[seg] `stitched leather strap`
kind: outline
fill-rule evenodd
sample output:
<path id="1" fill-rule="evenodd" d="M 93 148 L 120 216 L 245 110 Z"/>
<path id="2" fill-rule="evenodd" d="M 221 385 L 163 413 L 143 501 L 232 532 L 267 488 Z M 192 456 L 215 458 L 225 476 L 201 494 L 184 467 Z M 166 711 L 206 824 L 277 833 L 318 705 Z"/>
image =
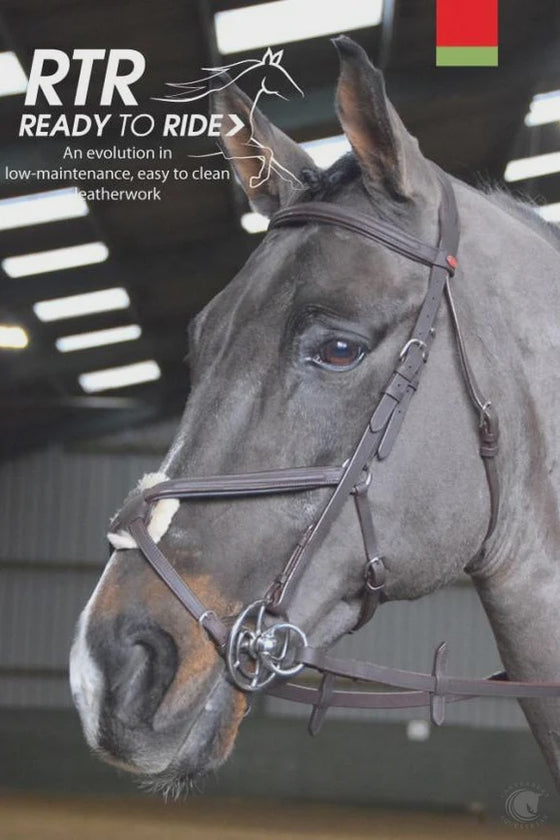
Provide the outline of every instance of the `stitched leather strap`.
<path id="1" fill-rule="evenodd" d="M 367 479 L 354 489 L 354 500 L 362 537 L 366 558 L 366 563 L 364 575 L 364 588 L 360 613 L 356 625 L 351 632 L 355 632 L 365 625 L 373 616 L 380 602 L 382 592 L 386 577 L 386 572 L 383 560 L 379 554 L 371 508 L 368 497 L 369 479 L 369 474 Z"/>
<path id="2" fill-rule="evenodd" d="M 453 267 L 448 261 L 450 254 L 445 248 L 431 246 L 390 224 L 375 220 L 361 213 L 346 210 L 338 205 L 325 202 L 311 202 L 298 204 L 278 211 L 269 222 L 269 230 L 281 226 L 298 225 L 308 222 L 317 222 L 342 228 L 359 235 L 379 242 L 389 249 L 415 261 L 431 266 L 438 266 L 448 271 Z"/>
<path id="3" fill-rule="evenodd" d="M 175 595 L 194 619 L 202 625 L 220 650 L 225 646 L 228 636 L 228 629 L 215 613 L 205 607 L 192 590 L 182 579 L 150 536 L 142 519 L 135 519 L 127 526 L 135 541 L 154 570 Z"/>
<path id="4" fill-rule="evenodd" d="M 560 684 L 551 682 L 516 682 L 507 680 L 458 678 L 447 676 L 444 669 L 438 674 L 430 674 L 405 670 L 356 660 L 344 660 L 334 657 L 324 648 L 305 647 L 298 652 L 298 660 L 307 666 L 322 673 L 327 672 L 342 677 L 377 683 L 397 688 L 449 695 L 491 697 L 543 697 L 560 695 Z"/>
<path id="5" fill-rule="evenodd" d="M 483 461 L 489 491 L 490 513 L 486 534 L 478 551 L 465 567 L 466 573 L 473 573 L 479 570 L 485 557 L 488 543 L 495 529 L 498 518 L 500 498 L 500 484 L 495 460 L 498 453 L 499 441 L 499 424 L 497 412 L 491 402 L 483 396 L 469 361 L 465 343 L 450 283 L 448 282 L 445 289 L 448 307 L 455 335 L 460 362 L 468 395 L 478 416 L 479 424 L 480 455 Z"/>
<path id="6" fill-rule="evenodd" d="M 539 698 L 560 696 L 560 684 L 551 682 L 509 682 L 504 672 L 500 672 L 485 679 L 468 679 L 448 678 L 444 694 L 435 694 L 435 681 L 432 674 L 418 674 L 420 683 L 432 685 L 432 690 L 413 689 L 397 691 L 333 689 L 334 681 L 330 680 L 330 693 L 327 700 L 321 696 L 321 689 L 288 682 L 274 684 L 266 689 L 266 694 L 294 702 L 320 707 L 324 715 L 329 707 L 360 709 L 377 709 L 432 708 L 434 696 L 445 698 L 446 702 L 457 702 L 482 696 L 500 698 Z M 374 681 L 387 685 L 398 685 L 400 680 L 397 675 L 389 682 L 383 683 L 379 680 Z M 325 661 L 319 673 L 332 674 Z M 440 716 L 435 722 L 439 726 L 443 721 Z"/>
<path id="7" fill-rule="evenodd" d="M 159 500 L 180 498 L 231 497 L 247 494 L 254 495 L 310 490 L 337 485 L 343 473 L 343 469 L 339 467 L 297 467 L 284 469 L 241 474 L 170 480 L 156 485 L 144 492 L 144 499 L 150 504 Z"/>

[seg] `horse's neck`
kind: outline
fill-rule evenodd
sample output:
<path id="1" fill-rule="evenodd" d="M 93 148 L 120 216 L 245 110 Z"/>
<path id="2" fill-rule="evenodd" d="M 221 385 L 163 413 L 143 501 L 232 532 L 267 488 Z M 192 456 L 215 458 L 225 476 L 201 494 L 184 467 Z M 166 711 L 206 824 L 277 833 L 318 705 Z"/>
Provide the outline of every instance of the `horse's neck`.
<path id="1" fill-rule="evenodd" d="M 485 396 L 493 401 L 500 415 L 502 435 L 498 464 L 503 491 L 502 519 L 498 542 L 514 551 L 530 547 L 532 553 L 560 558 L 560 368 L 555 364 L 560 355 L 560 330 L 558 326 L 559 274 L 560 250 L 524 221 L 468 189 L 461 191 L 462 234 L 459 255 L 465 271 L 455 287 L 464 311 L 463 323 L 467 333 L 467 344 Z M 495 564 L 502 564 L 505 559 L 503 549 Z M 534 523 L 528 528 L 529 517 Z"/>
<path id="2" fill-rule="evenodd" d="M 515 563 L 489 578 L 476 581 L 477 589 L 491 624 L 503 663 L 511 680 L 560 682 L 560 620 L 559 613 L 560 585 L 560 558 L 544 550 L 540 553 L 522 549 L 516 551 Z M 560 699 L 520 701 L 532 731 L 542 750 L 557 786 L 560 790 Z"/>
<path id="3" fill-rule="evenodd" d="M 553 246 L 513 217 L 510 224 L 500 209 L 492 226 L 492 206 L 487 220 L 474 221 L 475 230 L 467 235 L 465 260 L 470 252 L 480 274 L 469 272 L 469 281 L 478 286 L 471 310 L 478 322 L 470 337 L 477 350 L 475 363 L 485 374 L 489 397 L 494 399 L 500 415 L 502 431 L 501 451 L 498 462 L 501 485 L 500 520 L 487 565 L 474 580 L 492 626 L 504 664 L 511 679 L 560 681 L 560 493 L 558 460 L 560 455 L 560 375 L 555 364 L 560 348 L 560 337 L 557 326 L 558 274 L 556 267 L 558 257 Z M 524 701 L 523 709 L 560 785 L 560 701 Z"/>
<path id="4" fill-rule="evenodd" d="M 475 584 L 493 630 L 502 660 L 511 680 L 560 682 L 560 530 L 558 522 L 558 491 L 549 479 L 545 452 L 533 449 L 534 463 L 530 461 L 531 450 L 525 452 L 520 445 L 517 468 L 507 471 L 501 494 L 501 521 L 498 541 L 488 559 L 488 572 L 475 577 Z M 533 732 L 547 760 L 556 783 L 560 790 L 560 700 L 525 700 L 521 704 Z M 524 436 L 533 437 L 538 431 L 527 426 Z M 516 453 L 511 451 L 504 453 L 505 457 L 516 459 Z M 508 415 L 502 415 L 502 427 L 508 424 Z M 519 482 L 514 484 L 516 474 Z"/>

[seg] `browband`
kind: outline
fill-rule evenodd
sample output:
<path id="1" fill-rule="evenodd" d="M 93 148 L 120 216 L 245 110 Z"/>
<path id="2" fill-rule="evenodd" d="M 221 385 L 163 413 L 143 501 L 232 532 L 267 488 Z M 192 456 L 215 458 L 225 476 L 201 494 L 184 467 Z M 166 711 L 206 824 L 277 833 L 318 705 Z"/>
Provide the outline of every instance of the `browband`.
<path id="1" fill-rule="evenodd" d="M 269 229 L 316 222 L 341 228 L 378 242 L 387 248 L 413 261 L 429 266 L 437 266 L 452 274 L 457 266 L 456 256 L 440 246 L 436 247 L 426 243 L 391 225 L 378 220 L 374 220 L 361 213 L 348 211 L 334 204 L 323 202 L 308 202 L 295 205 L 278 211 L 269 221 Z"/>

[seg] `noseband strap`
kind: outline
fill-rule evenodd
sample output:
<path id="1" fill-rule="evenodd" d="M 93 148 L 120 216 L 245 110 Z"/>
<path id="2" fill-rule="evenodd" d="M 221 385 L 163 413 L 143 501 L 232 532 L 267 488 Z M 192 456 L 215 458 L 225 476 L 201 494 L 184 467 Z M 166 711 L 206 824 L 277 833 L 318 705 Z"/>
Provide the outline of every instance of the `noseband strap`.
<path id="1" fill-rule="evenodd" d="M 396 227 L 329 203 L 303 203 L 279 211 L 269 223 L 272 230 L 311 224 L 334 226 L 376 242 L 408 259 L 430 267 L 427 292 L 413 328 L 355 450 L 342 467 L 302 467 L 256 473 L 170 480 L 138 493 L 122 509 L 112 524 L 112 532 L 128 531 L 146 560 L 217 646 L 233 684 L 245 692 L 265 690 L 278 697 L 313 705 L 309 731 L 317 732 L 330 705 L 357 708 L 401 708 L 428 707 L 434 723 L 443 723 L 446 703 L 478 696 L 509 697 L 560 697 L 560 683 L 510 682 L 503 673 L 478 681 L 447 676 L 447 652 L 445 644 L 436 649 L 432 674 L 411 672 L 371 663 L 337 660 L 325 649 L 310 648 L 302 630 L 283 619 L 311 558 L 351 496 L 354 500 L 364 545 L 363 602 L 357 626 L 362 626 L 372 615 L 381 599 L 387 571 L 379 552 L 368 494 L 373 459 L 383 460 L 389 456 L 430 354 L 441 300 L 446 299 L 466 390 L 476 413 L 480 444 L 479 449 L 486 473 L 490 503 L 488 527 L 480 549 L 466 570 L 475 571 L 480 565 L 496 525 L 499 506 L 499 485 L 495 462 L 498 446 L 498 419 L 493 405 L 483 397 L 469 362 L 450 283 L 455 272 L 459 239 L 459 217 L 451 179 L 436 168 L 441 187 L 438 245 L 428 245 Z M 148 526 L 153 506 L 163 499 L 220 499 L 309 491 L 332 487 L 333 491 L 317 521 L 303 534 L 281 572 L 260 600 L 246 607 L 228 624 L 199 600 L 149 535 Z M 401 691 L 343 691 L 334 688 L 336 676 L 389 686 Z M 284 681 L 306 666 L 324 675 L 318 690 Z"/>

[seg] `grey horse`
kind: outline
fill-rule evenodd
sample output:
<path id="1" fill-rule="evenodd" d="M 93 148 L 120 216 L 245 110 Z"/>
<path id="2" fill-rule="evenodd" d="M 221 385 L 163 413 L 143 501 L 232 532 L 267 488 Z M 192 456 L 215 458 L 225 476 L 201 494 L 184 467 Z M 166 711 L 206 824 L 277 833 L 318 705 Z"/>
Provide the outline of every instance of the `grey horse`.
<path id="1" fill-rule="evenodd" d="M 190 328 L 191 391 L 177 435 L 157 475 L 144 478 L 143 487 L 168 478 L 236 473 L 295 466 L 342 464 L 352 452 L 407 337 L 426 290 L 427 269 L 342 228 L 309 225 L 271 231 L 231 283 L 196 318 Z M 461 222 L 459 267 L 453 283 L 472 363 L 484 393 L 491 394 L 502 421 L 502 443 L 497 465 L 503 492 L 499 518 L 483 562 L 469 568 L 511 680 L 560 680 L 559 443 L 560 391 L 555 363 L 560 346 L 557 269 L 560 237 L 531 210 L 498 193 L 485 194 L 454 180 Z M 220 765 L 230 754 L 247 700 L 229 681 L 213 644 L 123 535 L 79 622 L 71 658 L 71 684 L 88 743 L 105 759 L 164 787 L 187 785 L 189 779 Z M 376 465 L 371 495 L 379 543 L 386 558 L 386 599 L 416 599 L 456 579 L 478 550 L 489 519 L 489 495 L 477 445 L 477 431 L 462 379 L 448 313 L 442 308 L 430 361 L 390 458 Z M 325 171 L 258 111 L 253 111 L 253 131 L 302 185 L 301 190 L 272 171 L 268 180 L 259 179 L 259 161 L 243 155 L 244 132 L 221 140 L 254 209 L 268 216 L 297 201 L 327 201 L 393 224 L 435 245 L 440 188 L 434 171 L 386 98 L 383 80 L 360 47 L 344 36 L 335 41 L 342 62 L 336 100 L 340 123 L 354 151 Z M 260 598 L 328 497 L 327 489 L 302 494 L 219 501 L 159 501 L 149 527 L 185 582 L 220 616 L 235 615 L 243 605 Z M 290 607 L 289 619 L 304 629 L 313 645 L 329 645 L 356 625 L 363 586 L 363 548 L 350 501 L 309 564 Z M 558 784 L 560 780 L 560 700 L 523 700 L 522 707 Z M 213 110 L 248 117 L 252 104 L 235 85 L 214 94 Z"/>

